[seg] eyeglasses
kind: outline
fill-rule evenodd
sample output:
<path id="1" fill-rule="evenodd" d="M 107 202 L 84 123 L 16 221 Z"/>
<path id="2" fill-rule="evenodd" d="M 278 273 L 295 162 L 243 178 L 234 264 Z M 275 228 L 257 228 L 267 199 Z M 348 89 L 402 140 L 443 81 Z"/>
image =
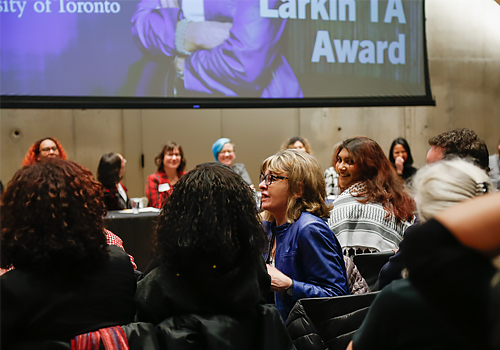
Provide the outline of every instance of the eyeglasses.
<path id="1" fill-rule="evenodd" d="M 270 186 L 274 181 L 278 179 L 281 180 L 289 179 L 288 177 L 270 174 L 265 175 L 261 173 L 259 179 L 259 183 L 263 182 L 264 181 L 266 186 Z"/>
<path id="2" fill-rule="evenodd" d="M 165 156 L 170 157 L 181 157 L 181 154 L 177 153 L 171 153 L 167 152 L 165 155 Z"/>
<path id="3" fill-rule="evenodd" d="M 221 151 L 217 154 L 222 155 L 230 154 L 234 153 L 234 150 L 223 150 L 225 151 Z"/>
<path id="4" fill-rule="evenodd" d="M 51 151 L 51 150 L 55 152 L 59 150 L 58 149 L 57 146 L 52 146 L 54 147 L 47 147 L 40 149 L 40 152 L 42 152 L 46 153 Z"/>

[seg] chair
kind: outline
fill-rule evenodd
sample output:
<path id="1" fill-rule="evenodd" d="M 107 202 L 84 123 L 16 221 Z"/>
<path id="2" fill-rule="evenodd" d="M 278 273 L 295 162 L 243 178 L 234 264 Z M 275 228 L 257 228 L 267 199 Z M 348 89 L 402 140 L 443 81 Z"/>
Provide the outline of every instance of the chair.
<path id="1" fill-rule="evenodd" d="M 375 253 L 359 254 L 354 256 L 353 260 L 359 271 L 369 285 L 370 290 L 374 291 L 378 290 L 378 277 L 381 269 L 389 260 L 389 258 L 395 254 L 393 251 L 384 251 Z"/>
<path id="2" fill-rule="evenodd" d="M 286 323 L 288 330 L 297 350 L 335 350 L 340 349 L 345 350 L 353 335 L 362 323 L 370 307 L 378 292 L 371 293 L 325 298 L 316 298 L 302 299 L 297 302 L 290 313 Z"/>

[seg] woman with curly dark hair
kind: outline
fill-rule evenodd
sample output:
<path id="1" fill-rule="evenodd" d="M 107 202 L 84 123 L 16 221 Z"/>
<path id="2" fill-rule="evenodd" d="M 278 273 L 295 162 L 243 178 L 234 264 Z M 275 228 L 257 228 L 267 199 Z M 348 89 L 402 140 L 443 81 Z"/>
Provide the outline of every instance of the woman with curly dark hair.
<path id="1" fill-rule="evenodd" d="M 405 230 L 413 223 L 415 205 L 392 165 L 377 142 L 364 136 L 360 136 L 344 140 L 335 152 L 336 161 L 335 168 L 339 176 L 339 186 L 342 193 L 335 201 L 330 215 L 329 226 L 339 239 L 345 253 L 350 256 L 361 253 L 385 251 L 396 249 L 401 241 Z"/>
<path id="2" fill-rule="evenodd" d="M 62 146 L 55 138 L 51 137 L 47 137 L 41 139 L 37 141 L 31 146 L 22 162 L 22 166 L 33 164 L 45 159 L 50 158 L 54 158 L 67 159 L 67 156 Z"/>
<path id="3" fill-rule="evenodd" d="M 2 344 L 5 349 L 19 341 L 34 342 L 45 340 L 67 341 L 79 334 L 97 330 L 101 328 L 128 323 L 133 320 L 134 310 L 133 297 L 136 285 L 133 269 L 127 254 L 118 246 L 108 246 L 103 223 L 105 209 L 102 200 L 102 188 L 90 171 L 73 162 L 57 159 L 52 159 L 19 169 L 5 190 L 1 200 L 1 267 L 6 268 L 12 266 L 16 267 L 1 276 L 1 304 Z"/>
<path id="4" fill-rule="evenodd" d="M 213 349 L 267 349 L 266 344 L 283 348 L 284 341 L 291 347 L 290 340 L 274 306 L 261 304 L 271 285 L 262 255 L 266 239 L 258 218 L 258 214 L 253 194 L 244 180 L 227 166 L 219 163 L 206 163 L 198 166 L 180 179 L 161 211 L 156 232 L 156 255 L 161 265 L 152 271 L 138 283 L 136 298 L 138 320 L 169 328 L 169 344 L 179 337 L 184 341 L 187 333 L 200 342 L 200 348 Z"/>
<path id="5" fill-rule="evenodd" d="M 177 182 L 185 173 L 186 160 L 181 146 L 174 142 L 167 142 L 162 148 L 159 154 L 155 157 L 154 161 L 157 166 L 157 172 L 148 176 L 145 191 L 149 206 L 157 208 L 161 208 L 163 203 L 165 202 L 172 192 L 174 186 Z"/>
<path id="6" fill-rule="evenodd" d="M 98 165 L 97 176 L 98 181 L 103 185 L 104 195 L 104 202 L 107 210 L 111 211 L 131 208 L 131 204 L 128 196 L 126 187 L 122 184 L 121 180 L 125 169 L 126 160 L 120 153 L 107 153 L 102 156 Z"/>

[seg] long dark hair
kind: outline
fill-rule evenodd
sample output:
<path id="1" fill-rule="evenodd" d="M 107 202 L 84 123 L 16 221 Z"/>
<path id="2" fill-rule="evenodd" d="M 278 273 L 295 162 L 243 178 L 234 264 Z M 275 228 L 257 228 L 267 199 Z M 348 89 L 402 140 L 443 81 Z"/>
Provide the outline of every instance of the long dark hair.
<path id="1" fill-rule="evenodd" d="M 184 171 L 186 164 L 186 159 L 184 158 L 184 154 L 181 146 L 178 144 L 174 142 L 168 142 L 163 146 L 161 151 L 157 155 L 154 160 L 157 167 L 158 171 L 164 171 L 164 166 L 163 162 L 164 158 L 166 152 L 171 151 L 172 151 L 176 148 L 178 149 L 181 156 L 181 161 L 177 169 L 177 173 L 182 173 Z"/>
<path id="2" fill-rule="evenodd" d="M 94 180 L 92 173 L 87 169 L 73 162 L 56 158 L 26 166 L 17 171 L 7 187 L 1 199 L 1 267 L 6 268 L 13 264 L 16 269 L 25 269 L 48 275 L 62 275 L 69 278 L 89 273 L 99 267 L 109 258 L 104 230 L 103 218 L 105 210 L 102 198 L 102 185 Z"/>
<path id="3" fill-rule="evenodd" d="M 414 202 L 404 188 L 404 184 L 397 174 L 393 166 L 385 155 L 379 144 L 373 140 L 363 136 L 359 136 L 342 141 L 341 145 L 335 150 L 335 157 L 345 148 L 358 166 L 362 176 L 361 180 L 366 184 L 366 190 L 358 194 L 360 203 L 380 202 L 389 215 L 393 214 L 397 221 L 410 221 L 414 214 Z M 337 164 L 335 169 L 338 173 Z"/>
<path id="4" fill-rule="evenodd" d="M 195 273 L 220 273 L 260 256 L 265 245 L 266 238 L 261 226 L 253 194 L 242 178 L 228 167 L 219 163 L 207 163 L 198 166 L 179 179 L 169 199 L 164 205 L 159 217 L 155 240 L 156 254 L 160 261 L 175 267 L 178 271 Z"/>
<path id="5" fill-rule="evenodd" d="M 397 145 L 402 145 L 405 150 L 407 154 L 407 158 L 404 163 L 404 167 L 406 168 L 411 167 L 414 161 L 412 155 L 409 145 L 406 139 L 405 139 L 401 137 L 397 137 L 392 143 L 389 152 L 389 158 L 390 162 L 394 165 L 395 164 L 395 160 L 393 154 L 394 147 Z"/>
<path id="6" fill-rule="evenodd" d="M 122 159 L 118 153 L 105 153 L 101 158 L 98 167 L 97 173 L 97 177 L 98 181 L 102 183 L 105 188 L 112 188 L 116 186 L 121 180 L 119 174 L 121 169 Z"/>

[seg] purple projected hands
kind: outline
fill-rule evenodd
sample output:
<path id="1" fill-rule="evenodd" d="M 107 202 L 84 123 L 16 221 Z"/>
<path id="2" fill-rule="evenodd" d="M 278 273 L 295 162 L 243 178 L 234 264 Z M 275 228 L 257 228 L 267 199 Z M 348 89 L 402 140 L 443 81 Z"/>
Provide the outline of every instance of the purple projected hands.
<path id="1" fill-rule="evenodd" d="M 207 21 L 200 22 L 190 22 L 187 26 L 184 41 L 184 47 L 186 51 L 194 52 L 195 50 L 211 49 L 221 44 L 229 38 L 230 31 L 232 27 L 232 23 L 227 22 Z"/>

